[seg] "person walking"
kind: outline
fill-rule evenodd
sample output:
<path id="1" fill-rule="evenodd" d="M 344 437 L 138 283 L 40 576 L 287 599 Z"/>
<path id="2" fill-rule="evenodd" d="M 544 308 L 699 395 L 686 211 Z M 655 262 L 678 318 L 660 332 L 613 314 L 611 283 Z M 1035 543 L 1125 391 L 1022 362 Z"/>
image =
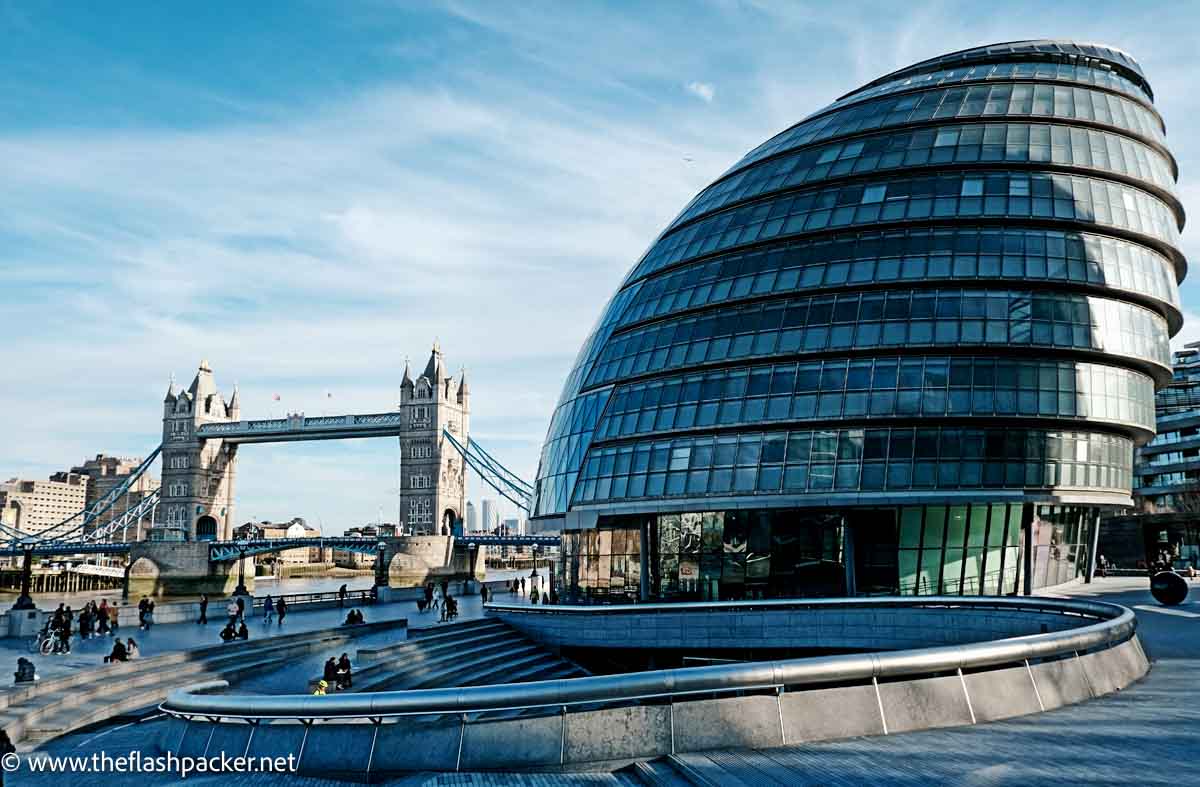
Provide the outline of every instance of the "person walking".
<path id="1" fill-rule="evenodd" d="M 147 599 L 147 606 L 145 618 L 145 625 L 146 631 L 150 629 L 154 623 L 155 602 L 151 599 Z"/>
<path id="2" fill-rule="evenodd" d="M 526 583 L 525 578 L 521 577 L 520 580 L 520 593 L 523 597 L 526 593 Z"/>
<path id="3" fill-rule="evenodd" d="M 138 609 L 139 629 L 145 630 L 146 626 L 146 612 L 148 599 L 144 597 L 138 601 Z"/>
<path id="4" fill-rule="evenodd" d="M 111 635 L 115 636 L 119 628 L 119 602 L 115 602 L 109 609 L 110 625 L 110 631 Z"/>
<path id="5" fill-rule="evenodd" d="M 481 585 L 480 594 L 481 600 L 481 604 L 486 605 L 488 600 L 488 589 L 486 585 Z"/>
<path id="6" fill-rule="evenodd" d="M 103 599 L 97 609 L 97 622 L 98 624 L 97 631 L 99 635 L 107 635 L 109 632 L 109 608 L 107 603 L 107 599 Z"/>
<path id="7" fill-rule="evenodd" d="M 198 624 L 203 625 L 207 624 L 207 611 L 209 603 L 209 599 L 206 593 L 202 593 L 199 605 L 199 618 L 197 622 Z"/>
<path id="8" fill-rule="evenodd" d="M 282 626 L 287 610 L 284 598 L 281 597 L 276 604 L 276 610 L 278 618 L 278 625 Z"/>
<path id="9" fill-rule="evenodd" d="M 275 609 L 273 598 L 269 593 L 264 603 L 264 618 L 263 620 L 264 624 L 270 623 L 274 617 Z"/>
<path id="10" fill-rule="evenodd" d="M 342 584 L 338 591 L 338 608 L 340 609 L 344 608 L 346 599 L 348 592 L 346 584 Z"/>

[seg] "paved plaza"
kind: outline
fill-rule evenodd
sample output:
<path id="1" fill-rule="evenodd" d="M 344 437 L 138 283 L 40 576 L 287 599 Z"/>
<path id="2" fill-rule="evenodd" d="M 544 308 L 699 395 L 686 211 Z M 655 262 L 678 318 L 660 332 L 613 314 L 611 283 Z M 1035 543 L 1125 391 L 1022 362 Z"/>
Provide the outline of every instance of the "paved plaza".
<path id="1" fill-rule="evenodd" d="M 679 762 L 714 785 L 819 785 L 830 787 L 845 785 L 970 785 L 977 787 L 1080 784 L 1200 786 L 1200 770 L 1192 762 L 1200 748 L 1200 706 L 1195 701 L 1195 687 L 1200 684 L 1200 584 L 1189 602 L 1173 609 L 1160 608 L 1148 593 L 1145 579 L 1121 578 L 1071 588 L 1062 595 L 1087 596 L 1126 605 L 1137 610 L 1140 636 L 1155 664 L 1147 677 L 1122 693 L 1049 712 L 985 725 L 763 750 L 734 750 L 677 756 Z M 620 775 L 590 774 L 417 774 L 385 783 L 399 785 L 584 785 L 632 783 Z M 124 753 L 143 746 L 158 734 L 159 720 L 73 734 L 50 743 L 46 750 L 53 754 Z M 316 787 L 340 782 L 288 776 L 256 775 L 188 778 L 193 784 L 299 785 Z M 174 780 L 157 775 L 128 776 L 98 775 L 72 776 L 72 785 L 167 784 Z M 11 776 L 9 784 L 50 784 L 54 777 L 21 773 Z M 415 626 L 437 626 L 432 614 L 424 623 L 409 604 L 396 604 Z M 463 598 L 463 617 L 479 616 L 478 596 Z M 313 665 L 303 662 L 286 673 L 311 674 Z M 260 691 L 279 690 L 268 681 L 246 685 Z"/>

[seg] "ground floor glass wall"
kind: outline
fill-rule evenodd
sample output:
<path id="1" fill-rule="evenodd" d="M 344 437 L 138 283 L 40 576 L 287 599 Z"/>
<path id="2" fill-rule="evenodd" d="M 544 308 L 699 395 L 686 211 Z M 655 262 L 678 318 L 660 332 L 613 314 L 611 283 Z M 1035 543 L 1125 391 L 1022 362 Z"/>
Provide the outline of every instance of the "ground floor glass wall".
<path id="1" fill-rule="evenodd" d="M 558 571 L 564 602 L 626 603 L 637 601 L 714 600 L 880 595 L 1007 595 L 1066 582 L 1085 573 L 1087 551 L 1100 510 L 1094 507 L 1040 505 L 1025 503 L 969 503 L 954 505 L 928 505 L 843 509 L 783 509 L 708 511 L 601 518 L 598 528 L 565 532 Z M 1029 576 L 1025 578 L 1026 551 L 1030 551 Z"/>

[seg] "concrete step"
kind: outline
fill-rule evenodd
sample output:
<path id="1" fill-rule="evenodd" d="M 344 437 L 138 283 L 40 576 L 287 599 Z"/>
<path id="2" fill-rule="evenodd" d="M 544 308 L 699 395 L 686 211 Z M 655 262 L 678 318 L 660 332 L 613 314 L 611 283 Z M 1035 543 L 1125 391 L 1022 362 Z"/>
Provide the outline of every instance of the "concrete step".
<path id="1" fill-rule="evenodd" d="M 356 681 L 362 680 L 364 685 L 374 685 L 381 679 L 385 678 L 389 679 L 431 668 L 463 655 L 481 650 L 512 647 L 526 640 L 512 630 L 506 630 L 466 640 L 441 643 L 427 650 L 416 649 L 397 656 L 391 656 L 384 661 L 372 662 L 366 667 L 359 669 L 356 675 Z"/>
<path id="2" fill-rule="evenodd" d="M 408 688 L 415 688 L 423 684 L 426 677 L 452 671 L 470 657 L 480 654 L 518 655 L 528 652 L 531 647 L 536 647 L 513 632 L 498 638 L 488 638 L 481 642 L 459 643 L 457 647 L 447 648 L 430 657 L 418 654 L 368 676 L 360 691 Z M 443 683 L 439 685 L 453 685 Z"/>
<path id="3" fill-rule="evenodd" d="M 490 676 L 490 682 L 501 681 L 511 659 L 540 652 L 540 647 L 532 642 L 527 643 L 507 648 L 503 652 L 490 651 L 466 653 L 437 670 L 425 673 L 403 687 L 411 689 L 450 687 L 461 685 L 461 680 L 467 676 Z"/>
<path id="4" fill-rule="evenodd" d="M 632 779 L 637 779 L 634 783 L 654 787 L 692 787 L 696 784 L 666 762 L 662 760 L 653 760 L 649 761 L 636 762 L 616 773 L 628 776 Z"/>
<path id="5" fill-rule="evenodd" d="M 380 627 L 364 626 L 344 627 L 243 643 L 231 643 L 201 650 L 208 657 L 190 661 L 173 658 L 164 661 L 157 658 L 125 662 L 133 667 L 115 681 L 104 669 L 90 673 L 92 680 L 88 683 L 63 687 L 39 693 L 20 705 L 11 706 L 3 712 L 3 725 L 12 740 L 44 741 L 86 725 L 161 702 L 170 690 L 182 684 L 222 678 L 232 684 L 266 670 L 284 667 L 296 656 L 345 644 Z"/>
<path id="6" fill-rule="evenodd" d="M 422 648 L 469 638 L 480 634 L 512 629 L 501 621 L 494 619 L 480 620 L 448 624 L 429 631 L 409 630 L 409 637 L 407 641 L 378 648 L 363 648 L 358 651 L 357 657 L 360 662 L 381 660 L 413 651 Z"/>

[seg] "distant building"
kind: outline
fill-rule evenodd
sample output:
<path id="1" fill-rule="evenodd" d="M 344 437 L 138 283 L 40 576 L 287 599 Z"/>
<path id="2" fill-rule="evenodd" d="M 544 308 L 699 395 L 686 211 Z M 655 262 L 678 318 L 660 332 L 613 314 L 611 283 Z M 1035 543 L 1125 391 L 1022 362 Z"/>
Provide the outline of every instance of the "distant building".
<path id="1" fill-rule="evenodd" d="M 337 566 L 358 569 L 374 567 L 376 558 L 374 554 L 366 554 L 340 549 L 332 549 L 332 562 Z M 398 525 L 391 523 L 380 523 L 348 528 L 343 532 L 346 537 L 359 537 L 371 539 L 396 537 Z"/>
<path id="2" fill-rule="evenodd" d="M 248 522 L 234 529 L 233 536 L 234 540 L 247 539 L 310 538 L 320 537 L 321 532 L 308 526 L 303 518 L 296 517 L 286 523 L 275 523 L 268 521 Z M 326 562 L 324 551 L 321 547 L 302 547 L 282 551 L 278 553 L 258 556 L 255 562 L 276 561 L 285 564 L 294 565 Z"/>
<path id="3" fill-rule="evenodd" d="M 465 532 L 477 532 L 479 528 L 478 516 L 475 505 L 469 500 L 466 505 L 465 524 Z"/>
<path id="4" fill-rule="evenodd" d="M 500 516 L 497 503 L 494 499 L 485 498 L 481 501 L 482 511 L 482 520 L 480 524 L 480 530 L 487 532 L 491 532 L 500 526 Z"/>
<path id="5" fill-rule="evenodd" d="M 1136 514 L 1105 520 L 1098 552 L 1122 568 L 1169 564 L 1179 569 L 1200 565 L 1200 427 L 1200 342 L 1192 342 L 1173 354 L 1172 381 L 1155 395 L 1157 435 L 1135 454 L 1133 496 Z"/>
<path id="6" fill-rule="evenodd" d="M 14 478 L 0 485 L 0 522 L 25 534 L 36 535 L 83 511 L 87 502 L 88 476 L 75 473 L 56 473 L 47 480 L 25 480 Z"/>
<path id="7" fill-rule="evenodd" d="M 93 459 L 89 459 L 77 466 L 71 468 L 70 473 L 88 476 L 86 507 L 91 508 L 115 488 L 124 484 L 143 461 L 143 457 L 120 457 L 98 454 Z M 96 524 L 101 524 L 121 516 L 130 508 L 137 506 L 144 497 L 160 487 L 160 479 L 145 473 L 132 484 L 127 493 L 118 497 L 108 512 Z M 135 533 L 129 535 L 130 540 L 137 537 Z M 114 538 L 120 539 L 121 534 L 117 533 Z"/>

